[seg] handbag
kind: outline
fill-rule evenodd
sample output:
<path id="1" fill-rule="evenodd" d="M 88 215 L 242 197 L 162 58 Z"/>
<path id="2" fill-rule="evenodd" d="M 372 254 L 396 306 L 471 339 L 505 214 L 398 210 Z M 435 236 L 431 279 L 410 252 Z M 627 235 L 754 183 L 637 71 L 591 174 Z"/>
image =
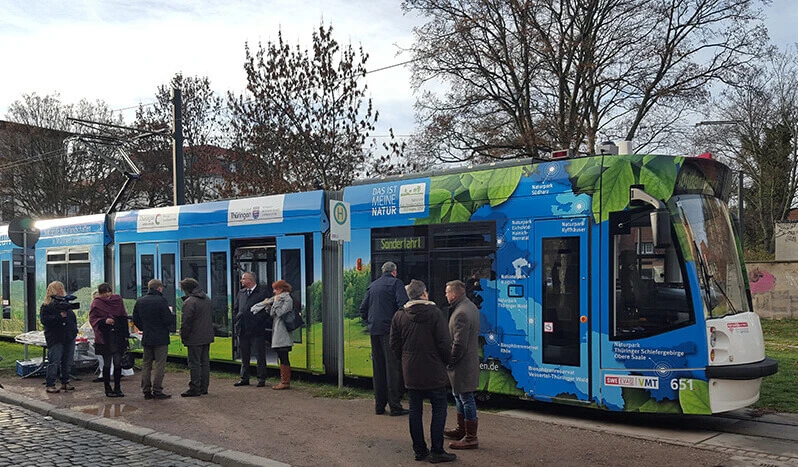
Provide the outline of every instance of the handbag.
<path id="1" fill-rule="evenodd" d="M 122 355 L 120 361 L 120 367 L 125 370 L 129 370 L 133 368 L 134 364 L 134 358 L 133 354 L 129 351 L 125 351 Z"/>
<path id="2" fill-rule="evenodd" d="M 288 332 L 292 332 L 305 326 L 305 323 L 303 319 L 299 310 L 295 309 L 286 314 L 284 321 L 286 328 Z"/>

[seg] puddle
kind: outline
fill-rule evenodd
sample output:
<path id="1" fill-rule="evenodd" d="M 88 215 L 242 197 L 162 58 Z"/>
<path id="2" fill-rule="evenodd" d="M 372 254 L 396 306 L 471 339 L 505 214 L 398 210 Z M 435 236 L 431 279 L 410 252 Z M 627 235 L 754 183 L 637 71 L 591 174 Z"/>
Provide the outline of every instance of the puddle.
<path id="1" fill-rule="evenodd" d="M 110 418 L 118 417 L 129 414 L 137 410 L 137 407 L 123 403 L 114 403 L 112 404 L 103 404 L 87 406 L 74 407 L 71 409 L 77 411 L 91 415 L 96 415 L 101 417 Z"/>

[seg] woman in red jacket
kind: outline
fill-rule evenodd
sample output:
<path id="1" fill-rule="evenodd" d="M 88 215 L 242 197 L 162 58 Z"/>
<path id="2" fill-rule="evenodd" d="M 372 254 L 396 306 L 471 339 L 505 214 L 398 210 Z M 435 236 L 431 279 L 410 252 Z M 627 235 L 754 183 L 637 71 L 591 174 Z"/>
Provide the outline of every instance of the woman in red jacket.
<path id="1" fill-rule="evenodd" d="M 110 286 L 105 282 L 98 286 L 97 294 L 91 305 L 89 319 L 95 335 L 95 353 L 102 355 L 103 359 L 103 380 L 107 397 L 125 397 L 120 387 L 122 366 L 121 361 L 122 354 L 126 351 L 129 333 L 128 326 L 128 316 L 120 295 L 114 294 Z M 112 389 L 110 383 L 110 366 L 113 361 L 114 368 L 114 388 Z"/>

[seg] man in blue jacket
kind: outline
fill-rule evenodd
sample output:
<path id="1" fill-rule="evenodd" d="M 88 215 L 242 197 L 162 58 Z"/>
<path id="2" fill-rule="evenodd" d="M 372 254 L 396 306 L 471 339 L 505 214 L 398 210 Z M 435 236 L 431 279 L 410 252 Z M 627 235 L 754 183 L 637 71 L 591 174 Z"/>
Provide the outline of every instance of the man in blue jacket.
<path id="1" fill-rule="evenodd" d="M 389 406 L 391 416 L 407 415 L 409 412 L 401 406 L 402 382 L 399 362 L 392 353 L 390 347 L 390 338 L 391 322 L 396 311 L 403 307 L 408 298 L 404 285 L 397 277 L 397 265 L 392 262 L 387 262 L 382 265 L 382 276 L 370 284 L 360 307 L 361 317 L 367 322 L 372 346 L 373 382 L 375 393 L 375 413 L 379 415 L 384 414 L 386 402 Z"/>
<path id="2" fill-rule="evenodd" d="M 143 352 L 141 384 L 145 399 L 167 399 L 172 396 L 164 393 L 162 385 L 170 340 L 170 328 L 172 324 L 173 317 L 166 298 L 162 294 L 164 286 L 159 279 L 151 279 L 148 284 L 148 293 L 137 300 L 133 310 L 133 322 L 142 333 L 142 342 Z"/>

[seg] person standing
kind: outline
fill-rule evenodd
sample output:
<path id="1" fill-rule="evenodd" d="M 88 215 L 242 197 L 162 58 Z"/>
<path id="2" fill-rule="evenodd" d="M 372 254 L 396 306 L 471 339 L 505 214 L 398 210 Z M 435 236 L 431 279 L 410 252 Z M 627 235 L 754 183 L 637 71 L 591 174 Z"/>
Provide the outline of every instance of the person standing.
<path id="1" fill-rule="evenodd" d="M 72 306 L 66 299 L 66 293 L 63 283 L 56 280 L 48 284 L 43 302 L 40 309 L 40 318 L 43 326 L 48 352 L 49 365 L 46 370 L 46 393 L 58 393 L 62 391 L 74 390 L 76 388 L 69 384 L 70 378 L 70 372 L 74 359 L 75 341 L 78 331 L 76 314 L 72 311 Z M 56 380 L 59 376 L 59 369 L 61 385 L 60 389 L 56 387 Z"/>
<path id="2" fill-rule="evenodd" d="M 290 389 L 290 384 L 291 368 L 289 358 L 289 354 L 292 349 L 293 343 L 293 337 L 288 331 L 284 322 L 285 318 L 294 308 L 294 303 L 290 294 L 292 287 L 286 280 L 278 280 L 272 284 L 274 294 L 271 303 L 269 311 L 273 324 L 272 348 L 277 354 L 280 366 L 280 370 L 281 382 L 271 388 L 277 390 Z"/>
<path id="3" fill-rule="evenodd" d="M 254 305 L 264 301 L 269 295 L 268 291 L 259 285 L 253 272 L 247 271 L 242 274 L 240 282 L 242 286 L 237 295 L 235 308 L 237 312 L 234 318 L 234 328 L 238 341 L 238 348 L 241 361 L 240 380 L 233 385 L 237 387 L 249 385 L 251 370 L 251 352 L 254 345 L 257 357 L 257 365 L 258 387 L 264 387 L 266 375 L 266 349 L 268 330 L 271 326 L 268 313 L 253 313 L 251 310 Z"/>
<path id="4" fill-rule="evenodd" d="M 409 412 L 401 406 L 401 378 L 399 361 L 393 355 L 390 348 L 390 340 L 391 322 L 395 313 L 407 303 L 408 297 L 404 286 L 397 276 L 397 268 L 395 263 L 387 262 L 382 265 L 382 276 L 370 284 L 360 307 L 360 313 L 363 320 L 367 321 L 372 350 L 373 382 L 375 394 L 375 413 L 379 415 L 384 414 L 386 402 L 389 406 L 391 416 L 407 415 Z"/>
<path id="5" fill-rule="evenodd" d="M 446 289 L 446 297 L 450 304 L 452 312 L 449 321 L 449 328 L 452 339 L 451 361 L 447 369 L 456 405 L 457 415 L 457 428 L 445 430 L 444 435 L 448 438 L 457 440 L 449 444 L 450 449 L 478 449 L 477 430 L 478 426 L 477 409 L 474 395 L 479 383 L 479 358 L 478 339 L 480 324 L 479 312 L 475 304 L 468 298 L 466 285 L 458 280 L 447 282 Z"/>
<path id="6" fill-rule="evenodd" d="M 210 345 L 214 340 L 213 317 L 213 308 L 211 300 L 201 289 L 198 281 L 192 278 L 185 278 L 180 283 L 181 290 L 184 291 L 180 335 L 182 342 L 187 348 L 188 365 L 190 373 L 189 389 L 181 394 L 182 397 L 193 397 L 208 394 L 209 378 L 210 374 L 209 353 Z"/>
<path id="7" fill-rule="evenodd" d="M 164 393 L 162 385 L 170 338 L 169 330 L 172 323 L 172 315 L 167 301 L 163 294 L 164 284 L 159 279 L 151 279 L 148 284 L 148 293 L 137 300 L 134 306 L 133 315 L 134 324 L 142 333 L 142 342 L 143 352 L 141 384 L 145 399 L 169 399 L 171 395 Z"/>
<path id="8" fill-rule="evenodd" d="M 95 352 L 102 356 L 103 363 L 102 373 L 106 397 L 124 397 L 121 387 L 122 368 L 121 363 L 122 354 L 126 351 L 129 334 L 128 321 L 128 316 L 120 295 L 114 294 L 110 284 L 103 283 L 98 286 L 97 295 L 92 302 L 89 315 L 89 320 L 94 332 L 94 342 Z M 111 388 L 110 373 L 112 363 L 114 368 L 113 375 L 115 387 Z"/>
<path id="9" fill-rule="evenodd" d="M 443 451 L 444 433 L 447 410 L 447 379 L 446 367 L 451 358 L 452 341 L 450 336 L 446 318 L 433 301 L 429 301 L 425 283 L 413 279 L 406 289 L 410 299 L 392 318 L 390 336 L 390 348 L 395 357 L 400 360 L 406 387 L 409 393 L 410 403 L 409 426 L 415 460 L 420 461 L 429 457 L 431 463 L 447 462 L 455 460 L 456 455 Z M 423 401 L 426 397 L 432 405 L 432 416 L 430 428 L 431 447 L 427 448 L 423 426 Z"/>

